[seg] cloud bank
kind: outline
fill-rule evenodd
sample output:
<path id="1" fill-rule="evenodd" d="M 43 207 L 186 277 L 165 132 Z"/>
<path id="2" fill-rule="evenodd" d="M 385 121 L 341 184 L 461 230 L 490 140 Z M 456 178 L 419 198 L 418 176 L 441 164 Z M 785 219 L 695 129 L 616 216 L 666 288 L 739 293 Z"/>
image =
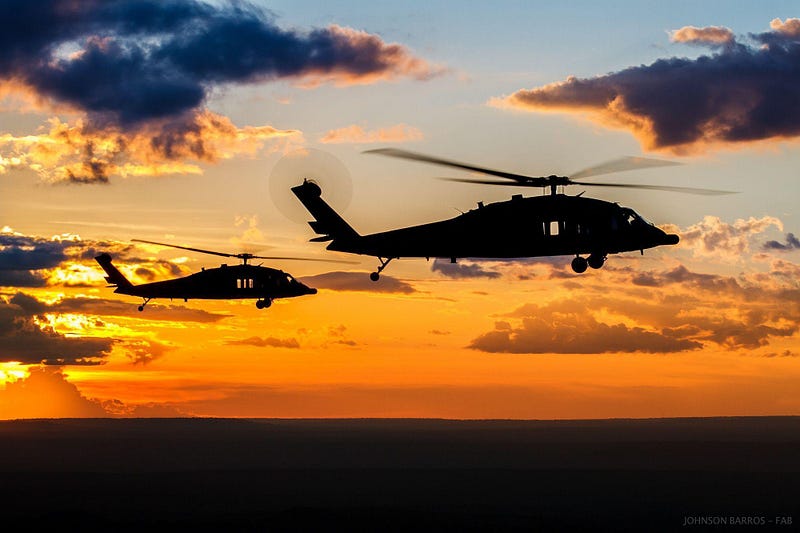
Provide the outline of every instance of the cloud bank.
<path id="1" fill-rule="evenodd" d="M 605 126 L 631 131 L 645 149 L 678 153 L 697 152 L 712 146 L 738 146 L 755 141 L 796 138 L 800 133 L 800 19 L 775 20 L 771 24 L 771 31 L 749 35 L 739 42 L 728 28 L 714 27 L 699 28 L 685 27 L 672 33 L 672 41 L 710 47 L 714 53 L 693 59 L 674 57 L 592 78 L 570 77 L 563 81 L 531 89 L 523 89 L 505 97 L 493 99 L 490 104 L 524 110 L 576 113 Z"/>
<path id="2" fill-rule="evenodd" d="M 425 61 L 400 44 L 384 42 L 378 35 L 336 25 L 303 30 L 278 26 L 272 13 L 246 2 L 207 3 L 194 0 L 157 1 L 153 0 L 49 0 L 33 3 L 22 0 L 0 2 L 0 99 L 16 98 L 26 103 L 26 107 L 77 113 L 84 117 L 71 125 L 52 119 L 48 133 L 20 137 L 0 135 L 0 173 L 12 168 L 30 168 L 48 180 L 81 183 L 104 183 L 112 176 L 154 175 L 199 172 L 196 162 L 213 162 L 238 154 L 250 154 L 267 140 L 300 134 L 295 131 L 262 126 L 240 128 L 205 108 L 211 92 L 222 87 L 287 79 L 307 87 L 327 83 L 342 86 L 405 78 L 427 80 L 446 71 Z"/>

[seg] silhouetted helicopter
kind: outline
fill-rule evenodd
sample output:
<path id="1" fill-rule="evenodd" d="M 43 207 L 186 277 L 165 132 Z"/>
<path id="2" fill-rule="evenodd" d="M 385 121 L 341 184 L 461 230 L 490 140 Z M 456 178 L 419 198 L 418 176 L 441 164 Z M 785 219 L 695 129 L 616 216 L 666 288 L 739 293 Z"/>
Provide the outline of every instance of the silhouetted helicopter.
<path id="1" fill-rule="evenodd" d="M 452 181 L 490 185 L 550 188 L 550 194 L 537 197 L 524 197 L 520 194 L 513 195 L 511 200 L 485 205 L 479 201 L 477 207 L 452 219 L 361 236 L 322 199 L 320 187 L 308 179 L 291 190 L 316 220 L 308 222 L 320 237 L 312 238 L 312 242 L 332 241 L 326 249 L 377 257 L 381 265 L 369 277 L 375 282 L 391 260 L 402 257 L 449 258 L 454 264 L 458 258 L 518 258 L 565 255 L 576 255 L 570 266 L 577 273 L 585 272 L 588 267 L 601 269 L 609 254 L 646 249 L 662 245 L 676 245 L 680 236 L 663 232 L 631 209 L 612 202 L 560 193 L 557 188 L 572 185 L 634 188 L 706 194 L 730 194 L 726 191 L 668 186 L 580 182 L 564 176 L 533 177 L 506 172 L 396 149 L 380 149 L 366 152 L 477 172 L 502 178 L 506 181 L 453 178 L 442 178 Z M 679 164 L 668 161 L 629 157 L 608 162 L 576 173 L 571 177 L 580 178 L 629 170 Z"/>
<path id="2" fill-rule="evenodd" d="M 115 293 L 141 297 L 144 301 L 137 309 L 142 312 L 148 302 L 154 298 L 204 299 L 256 299 L 256 307 L 260 309 L 269 308 L 275 298 L 287 298 L 315 294 L 318 290 L 308 287 L 285 272 L 277 269 L 247 264 L 252 259 L 289 260 L 333 262 L 347 262 L 342 261 L 306 258 L 259 256 L 248 253 L 232 254 L 143 240 L 132 239 L 133 241 L 227 257 L 234 257 L 242 260 L 241 264 L 233 266 L 224 264 L 217 268 L 204 269 L 200 272 L 180 278 L 137 285 L 133 285 L 112 263 L 112 258 L 107 252 L 97 256 L 96 260 L 107 274 L 106 279 L 110 284 L 116 286 Z"/>

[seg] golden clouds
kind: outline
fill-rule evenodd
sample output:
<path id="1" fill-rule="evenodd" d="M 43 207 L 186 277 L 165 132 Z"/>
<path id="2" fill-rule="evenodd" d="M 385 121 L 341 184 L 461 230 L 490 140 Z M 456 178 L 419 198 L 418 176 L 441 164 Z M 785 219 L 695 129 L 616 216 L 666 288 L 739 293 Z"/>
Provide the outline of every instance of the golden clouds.
<path id="1" fill-rule="evenodd" d="M 700 28 L 692 26 L 686 26 L 670 32 L 670 38 L 671 42 L 719 45 L 732 44 L 735 40 L 734 34 L 730 29 L 720 26 L 712 26 Z"/>
<path id="2" fill-rule="evenodd" d="M 300 137 L 300 132 L 293 130 L 281 130 L 268 126 L 238 128 L 227 118 L 206 109 L 182 121 L 148 125 L 133 131 L 127 131 L 111 125 L 100 129 L 92 127 L 82 118 L 70 124 L 55 117 L 49 120 L 49 132 L 26 136 L 0 135 L 0 173 L 16 168 L 27 168 L 36 172 L 44 180 L 49 182 L 106 183 L 110 177 L 157 176 L 169 174 L 197 174 L 202 172 L 199 163 L 212 163 L 242 155 L 253 156 L 270 141 Z"/>
<path id="3" fill-rule="evenodd" d="M 362 126 L 354 124 L 349 126 L 328 131 L 319 141 L 328 144 L 351 143 L 359 144 L 376 143 L 396 143 L 422 140 L 424 136 L 421 130 L 401 123 L 393 126 L 371 130 L 365 130 Z"/>
<path id="4" fill-rule="evenodd" d="M 791 37 L 800 37 L 800 18 L 787 18 L 784 22 L 779 18 L 775 18 L 770 23 L 771 29 L 783 35 Z"/>
<path id="5" fill-rule="evenodd" d="M 700 222 L 680 231 L 682 247 L 688 247 L 696 255 L 711 257 L 724 260 L 738 260 L 747 259 L 750 248 L 750 243 L 753 237 L 763 233 L 772 226 L 783 230 L 783 223 L 777 217 L 765 216 L 760 218 L 738 219 L 731 224 L 723 221 L 717 216 L 705 216 Z"/>

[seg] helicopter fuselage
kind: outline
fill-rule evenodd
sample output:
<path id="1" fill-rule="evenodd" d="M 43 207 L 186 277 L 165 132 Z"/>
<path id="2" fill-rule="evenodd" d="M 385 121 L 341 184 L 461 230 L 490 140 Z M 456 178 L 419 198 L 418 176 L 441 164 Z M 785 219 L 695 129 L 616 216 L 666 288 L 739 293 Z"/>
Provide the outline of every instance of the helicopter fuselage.
<path id="1" fill-rule="evenodd" d="M 306 180 L 291 190 L 315 218 L 309 225 L 321 236 L 311 240 L 318 242 L 331 241 L 328 250 L 375 256 L 382 264 L 369 277 L 375 282 L 392 259 L 403 257 L 448 258 L 453 262 L 460 258 L 504 259 L 567 255 L 576 255 L 571 267 L 578 273 L 585 271 L 587 266 L 601 268 L 608 254 L 652 248 L 656 246 L 678 244 L 678 235 L 668 234 L 645 220 L 633 210 L 614 203 L 596 199 L 558 194 L 535 197 L 513 196 L 510 200 L 486 205 L 478 202 L 478 207 L 451 219 L 361 236 L 322 199 L 320 186 Z M 580 254 L 589 254 L 588 260 Z"/>
<path id="2" fill-rule="evenodd" d="M 451 219 L 362 236 L 353 240 L 335 238 L 327 249 L 382 257 L 499 258 L 512 258 L 588 254 L 602 255 L 646 249 L 661 245 L 676 244 L 679 239 L 677 235 L 670 235 L 646 221 L 631 209 L 622 207 L 615 203 L 589 198 L 558 194 L 535 197 L 514 196 L 511 200 L 485 205 L 479 202 L 478 207 Z"/>
<path id="3" fill-rule="evenodd" d="M 126 289 L 119 286 L 115 292 L 148 298 L 213 299 L 269 299 L 293 297 L 316 293 L 316 290 L 305 286 L 283 271 L 262 266 L 248 265 L 223 265 L 217 268 L 211 268 L 180 278 L 137 285 Z"/>
<path id="4" fill-rule="evenodd" d="M 116 285 L 115 293 L 141 297 L 146 301 L 140 308 L 140 312 L 149 300 L 155 298 L 188 299 L 257 299 L 257 306 L 261 308 L 268 307 L 274 299 L 316 294 L 316 289 L 308 287 L 283 271 L 267 267 L 243 264 L 232 266 L 223 265 L 217 268 L 204 269 L 199 272 L 180 278 L 136 285 L 127 280 L 111 262 L 111 256 L 105 253 L 99 255 L 96 259 L 109 276 L 105 277 L 109 283 Z"/>

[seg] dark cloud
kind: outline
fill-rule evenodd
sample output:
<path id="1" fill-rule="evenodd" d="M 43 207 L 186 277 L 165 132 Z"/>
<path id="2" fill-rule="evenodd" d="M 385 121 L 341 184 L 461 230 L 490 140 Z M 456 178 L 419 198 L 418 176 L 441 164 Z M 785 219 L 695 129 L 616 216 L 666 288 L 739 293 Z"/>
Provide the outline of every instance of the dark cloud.
<path id="1" fill-rule="evenodd" d="M 4 299 L 0 300 L 0 361 L 15 361 L 26 364 L 67 365 L 90 365 L 101 364 L 109 355 L 116 341 L 115 339 L 99 337 L 68 337 L 54 330 L 51 326 L 36 320 L 36 316 L 47 307 L 34 298 L 20 293 L 8 300 Z"/>
<path id="2" fill-rule="evenodd" d="M 162 305 L 150 302 L 143 313 L 138 311 L 138 304 L 116 300 L 99 298 L 67 297 L 50 304 L 44 304 L 34 298 L 23 293 L 18 293 L 12 298 L 12 302 L 25 298 L 26 302 L 20 306 L 25 306 L 27 311 L 31 313 L 69 313 L 111 316 L 133 317 L 148 320 L 161 320 L 181 322 L 214 323 L 232 315 L 218 313 L 213 313 L 198 309 L 193 309 L 180 305 Z"/>
<path id="3" fill-rule="evenodd" d="M 196 0 L 91 0 L 82 2 L 55 0 L 32 3 L 25 0 L 11 0 L 0 3 L 0 45 L 4 52 L 0 62 L 0 77 L 28 85 L 38 94 L 87 112 L 97 125 L 108 122 L 129 127 L 156 119 L 179 117 L 200 108 L 212 87 L 227 83 L 242 83 L 274 79 L 314 77 L 346 83 L 407 76 L 423 80 L 440 72 L 399 45 L 386 44 L 377 36 L 336 26 L 303 31 L 278 27 L 269 12 L 246 2 L 203 3 Z"/>
<path id="4" fill-rule="evenodd" d="M 101 252 L 108 252 L 114 254 L 115 258 L 131 260 L 138 260 L 131 254 L 136 250 L 133 245 L 110 241 L 84 241 L 76 236 L 69 235 L 65 238 L 46 238 L 35 236 L 29 236 L 14 232 L 2 232 L 0 236 L 0 271 L 8 270 L 17 271 L 50 269 L 58 266 L 68 259 L 77 260 L 92 261 Z"/>
<path id="5" fill-rule="evenodd" d="M 787 233 L 785 242 L 780 242 L 775 240 L 771 240 L 767 242 L 763 245 L 763 250 L 770 250 L 787 251 L 796 250 L 800 249 L 800 240 L 792 233 Z"/>
<path id="6" fill-rule="evenodd" d="M 436 258 L 433 263 L 431 269 L 434 272 L 438 272 L 447 277 L 459 279 L 472 278 L 497 278 L 502 275 L 498 272 L 485 269 L 479 264 L 475 262 L 466 263 L 462 262 L 458 263 L 452 263 L 448 260 Z"/>
<path id="7" fill-rule="evenodd" d="M 560 304 L 541 306 L 529 303 L 510 314 L 521 319 L 519 324 L 515 326 L 506 321 L 497 321 L 494 330 L 483 334 L 472 340 L 468 348 L 494 353 L 525 353 L 529 354 L 552 353 L 596 354 L 614 352 L 672 353 L 703 348 L 701 343 L 688 339 L 676 337 L 673 332 L 653 331 L 638 327 L 630 327 L 621 323 L 609 325 L 597 321 L 590 311 L 577 302 L 569 302 Z"/>
<path id="8" fill-rule="evenodd" d="M 378 282 L 372 282 L 367 273 L 359 272 L 347 272 L 338 271 L 300 278 L 303 283 L 316 288 L 338 291 L 357 291 L 410 294 L 416 291 L 410 283 L 382 274 Z"/>
<path id="9" fill-rule="evenodd" d="M 67 336 L 58 332 L 44 320 L 39 319 L 46 314 L 72 313 L 81 315 L 126 316 L 149 320 L 166 320 L 184 322 L 209 323 L 218 321 L 228 316 L 179 306 L 162 306 L 150 304 L 144 313 L 138 312 L 136 305 L 114 300 L 77 297 L 61 299 L 52 303 L 45 303 L 30 295 L 19 292 L 8 298 L 0 299 L 0 361 L 16 361 L 26 364 L 69 365 L 91 365 L 103 363 L 115 345 L 121 345 L 125 350 L 125 355 L 135 363 L 145 364 L 161 357 L 172 348 L 156 341 L 135 339 L 124 340 L 99 336 Z M 95 326 L 98 331 L 102 331 L 103 324 L 101 320 Z"/>
<path id="10" fill-rule="evenodd" d="M 241 154 L 252 154 L 269 141 L 301 134 L 295 130 L 279 130 L 268 125 L 237 128 L 230 120 L 207 109 L 208 96 L 216 89 L 230 85 L 288 79 L 308 87 L 329 82 L 339 85 L 362 84 L 401 78 L 427 79 L 446 71 L 416 56 L 403 45 L 384 42 L 379 36 L 335 25 L 307 30 L 279 27 L 270 11 L 246 2 L 234 0 L 208 3 L 197 0 L 46 0 L 32 4 L 26 0 L 0 1 L 0 84 L 35 107 L 79 112 L 86 115 L 69 124 L 51 118 L 49 132 L 31 136 L 1 138 L 0 149 L 12 156 L 0 159 L 0 173 L 9 168 L 28 168 L 47 181 L 75 183 L 108 183 L 110 176 L 192 174 L 203 172 L 196 163 L 212 163 Z"/>
<path id="11" fill-rule="evenodd" d="M 67 258 L 66 250 L 80 244 L 70 240 L 52 240 L 9 233 L 0 233 L 0 270 L 36 270 L 56 267 Z"/>
<path id="12" fill-rule="evenodd" d="M 227 345 L 247 345 L 259 347 L 291 348 L 295 349 L 300 347 L 299 342 L 293 338 L 284 339 L 273 337 L 268 337 L 262 338 L 257 336 L 253 336 L 248 338 L 239 340 L 227 341 L 224 343 Z"/>
<path id="13" fill-rule="evenodd" d="M 562 82 L 527 90 L 521 90 L 495 103 L 531 110 L 554 110 L 586 114 L 606 125 L 631 130 L 647 149 L 666 149 L 678 152 L 698 149 L 709 143 L 741 143 L 777 138 L 790 138 L 800 136 L 800 34 L 790 30 L 788 21 L 779 25 L 773 24 L 773 31 L 750 36 L 751 45 L 728 39 L 724 47 L 711 43 L 715 53 L 695 58 L 671 58 L 588 79 L 571 77 Z M 694 40 L 695 44 L 709 43 L 709 31 Z"/>
<path id="14" fill-rule="evenodd" d="M 0 287 L 8 287 L 31 288 L 42 287 L 47 285 L 47 278 L 40 273 L 24 270 L 4 270 L 0 269 Z"/>

